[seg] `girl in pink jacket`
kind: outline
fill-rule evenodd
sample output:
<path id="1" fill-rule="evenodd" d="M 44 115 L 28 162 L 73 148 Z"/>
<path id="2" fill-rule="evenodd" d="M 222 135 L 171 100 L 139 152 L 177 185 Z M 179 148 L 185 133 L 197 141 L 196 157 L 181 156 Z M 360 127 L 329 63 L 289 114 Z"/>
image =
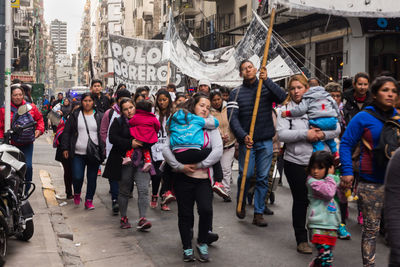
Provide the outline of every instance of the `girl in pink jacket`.
<path id="1" fill-rule="evenodd" d="M 142 171 L 146 172 L 150 170 L 152 166 L 151 161 L 150 151 L 150 147 L 158 141 L 158 133 L 160 128 L 160 124 L 154 113 L 151 112 L 152 108 L 151 102 L 147 100 L 141 100 L 136 105 L 136 112 L 134 116 L 129 120 L 130 130 L 131 136 L 135 139 L 143 143 L 142 149 L 131 150 L 127 152 L 126 156 L 123 161 L 123 164 L 128 164 L 133 158 L 133 164 L 137 167 L 142 157 L 144 158 L 144 163 Z"/>

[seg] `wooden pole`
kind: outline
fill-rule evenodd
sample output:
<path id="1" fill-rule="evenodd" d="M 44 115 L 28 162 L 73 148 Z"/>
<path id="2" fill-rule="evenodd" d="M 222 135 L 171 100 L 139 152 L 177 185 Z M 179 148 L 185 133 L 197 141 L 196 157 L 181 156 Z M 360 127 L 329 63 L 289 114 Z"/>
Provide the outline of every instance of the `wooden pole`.
<path id="1" fill-rule="evenodd" d="M 166 84 L 167 86 L 170 82 L 171 65 L 170 61 L 168 61 L 167 70 L 167 84 Z"/>
<path id="2" fill-rule="evenodd" d="M 237 207 L 238 214 L 241 210 L 244 196 L 244 192 L 246 181 L 248 169 L 250 153 L 251 149 L 246 148 L 245 160 L 240 188 L 239 199 Z M 266 66 L 269 49 L 272 33 L 273 26 L 276 12 L 275 8 L 272 8 L 271 13 L 267 36 L 261 68 L 263 68 Z M 257 116 L 259 105 L 262 88 L 263 80 L 259 78 L 259 82 L 257 91 L 256 98 L 253 111 L 249 135 L 251 139 L 253 139 L 255 124 Z"/>

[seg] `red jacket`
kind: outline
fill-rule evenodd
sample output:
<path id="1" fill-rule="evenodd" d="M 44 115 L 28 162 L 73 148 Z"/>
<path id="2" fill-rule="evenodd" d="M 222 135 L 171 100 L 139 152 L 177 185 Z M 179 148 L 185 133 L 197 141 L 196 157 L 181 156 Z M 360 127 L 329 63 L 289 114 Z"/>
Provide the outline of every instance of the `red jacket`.
<path id="1" fill-rule="evenodd" d="M 35 104 L 31 103 L 29 104 L 33 107 L 32 108 L 29 112 L 35 121 L 37 122 L 36 126 L 36 130 L 38 130 L 42 133 L 44 133 L 44 123 L 42 114 L 40 113 Z M 5 108 L 3 107 L 1 108 L 0 109 L 0 138 L 4 138 L 5 110 Z M 13 112 L 11 110 L 11 121 L 13 117 Z M 26 102 L 27 101 L 23 100 L 22 105 L 26 104 Z M 11 104 L 13 107 L 18 108 L 18 107 L 11 103 Z"/>
<path id="2" fill-rule="evenodd" d="M 141 110 L 136 110 L 136 114 L 129 120 L 130 130 L 131 135 L 136 139 L 142 142 L 150 144 L 155 144 L 158 140 L 158 132 L 160 129 L 160 125 L 159 121 L 153 113 Z"/>

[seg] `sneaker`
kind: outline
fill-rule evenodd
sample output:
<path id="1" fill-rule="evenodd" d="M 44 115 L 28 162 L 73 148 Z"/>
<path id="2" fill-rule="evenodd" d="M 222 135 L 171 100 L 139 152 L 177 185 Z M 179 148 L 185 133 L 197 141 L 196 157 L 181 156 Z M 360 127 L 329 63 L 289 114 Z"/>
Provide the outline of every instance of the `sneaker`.
<path id="1" fill-rule="evenodd" d="M 80 195 L 82 194 L 74 194 L 74 203 L 77 207 L 80 203 L 81 201 Z"/>
<path id="2" fill-rule="evenodd" d="M 197 244 L 196 247 L 199 254 L 199 261 L 203 262 L 207 262 L 209 261 L 208 246 L 207 244 Z"/>
<path id="3" fill-rule="evenodd" d="M 141 217 L 137 225 L 137 229 L 143 231 L 151 228 L 152 224 L 148 221 L 147 220 L 145 217 Z"/>
<path id="4" fill-rule="evenodd" d="M 117 200 L 113 200 L 112 203 L 112 209 L 114 217 L 116 215 L 118 215 L 119 211 L 119 207 L 118 202 Z"/>
<path id="5" fill-rule="evenodd" d="M 170 211 L 171 210 L 167 204 L 161 204 L 161 210 L 166 211 Z"/>
<path id="6" fill-rule="evenodd" d="M 125 229 L 131 228 L 131 224 L 129 222 L 127 217 L 125 216 L 123 217 L 121 217 L 120 224 L 120 228 Z"/>
<path id="7" fill-rule="evenodd" d="M 213 191 L 219 195 L 219 196 L 223 198 L 228 197 L 228 194 L 225 192 L 224 187 L 222 184 L 223 183 L 215 182 L 213 186 Z"/>
<path id="8" fill-rule="evenodd" d="M 91 210 L 95 209 L 94 204 L 93 206 L 93 201 L 88 199 L 88 200 L 85 201 L 85 209 Z"/>
<path id="9" fill-rule="evenodd" d="M 351 234 L 347 231 L 346 226 L 345 224 L 340 224 L 339 228 L 337 232 L 338 232 L 339 239 L 348 240 L 352 239 L 351 238 Z"/>
<path id="10" fill-rule="evenodd" d="M 274 212 L 266 206 L 265 205 L 264 214 L 267 215 L 274 215 Z"/>
<path id="11" fill-rule="evenodd" d="M 219 239 L 219 235 L 210 231 L 209 230 L 207 237 L 207 245 L 211 245 L 212 243 L 217 241 Z"/>
<path id="12" fill-rule="evenodd" d="M 224 202 L 232 202 L 232 200 L 230 196 L 228 194 L 228 196 L 223 198 Z"/>
<path id="13" fill-rule="evenodd" d="M 302 242 L 297 246 L 297 250 L 299 253 L 306 254 L 312 254 L 312 249 L 308 243 L 309 242 Z"/>
<path id="14" fill-rule="evenodd" d="M 362 212 L 359 212 L 358 219 L 357 217 L 358 224 L 363 225 L 363 217 Z"/>
<path id="15" fill-rule="evenodd" d="M 191 262 L 195 261 L 195 259 L 193 249 L 185 249 L 187 250 L 183 250 L 183 261 L 186 262 Z"/>
<path id="16" fill-rule="evenodd" d="M 144 172 L 148 172 L 152 166 L 152 164 L 150 163 L 144 163 L 142 170 Z"/>
<path id="17" fill-rule="evenodd" d="M 168 191 L 164 193 L 163 198 L 164 196 L 162 203 L 163 204 L 167 204 L 171 203 L 171 202 L 176 200 L 176 197 L 174 196 L 170 190 L 168 190 Z"/>
<path id="18" fill-rule="evenodd" d="M 97 176 L 101 176 L 102 172 L 101 174 L 101 169 L 99 167 L 97 174 Z"/>
<path id="19" fill-rule="evenodd" d="M 158 195 L 152 195 L 151 201 L 150 203 L 150 207 L 153 208 L 153 209 L 157 207 L 158 203 Z"/>

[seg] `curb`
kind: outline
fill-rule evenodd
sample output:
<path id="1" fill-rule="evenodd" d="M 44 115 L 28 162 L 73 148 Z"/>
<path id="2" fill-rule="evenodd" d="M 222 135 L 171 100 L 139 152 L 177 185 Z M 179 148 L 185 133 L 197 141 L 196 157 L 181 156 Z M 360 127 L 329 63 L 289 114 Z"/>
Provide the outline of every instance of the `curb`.
<path id="1" fill-rule="evenodd" d="M 61 209 L 56 198 L 56 191 L 52 183 L 50 174 L 44 170 L 40 170 L 39 174 L 42 184 L 43 195 L 46 201 L 47 206 L 49 210 L 49 215 L 53 230 L 57 237 L 57 243 L 59 251 L 59 254 L 62 259 L 65 266 L 84 266 L 82 262 L 78 251 L 73 241 L 73 233 L 70 228 L 65 222 Z"/>

